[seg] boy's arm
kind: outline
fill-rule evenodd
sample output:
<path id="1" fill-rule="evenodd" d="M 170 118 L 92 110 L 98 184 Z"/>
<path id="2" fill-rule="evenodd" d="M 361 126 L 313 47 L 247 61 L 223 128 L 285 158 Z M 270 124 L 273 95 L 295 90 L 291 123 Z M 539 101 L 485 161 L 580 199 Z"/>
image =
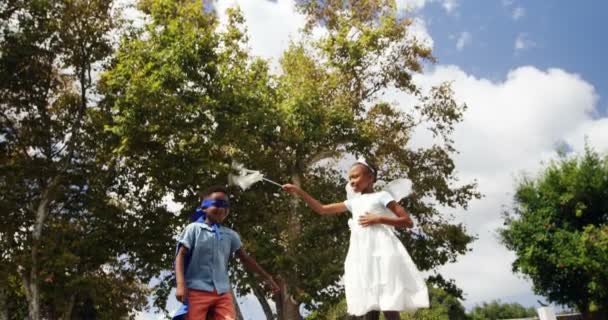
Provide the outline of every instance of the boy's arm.
<path id="1" fill-rule="evenodd" d="M 346 211 L 347 209 L 346 205 L 342 202 L 330 204 L 325 205 L 321 203 L 299 187 L 295 185 L 290 184 L 286 184 L 282 186 L 283 190 L 300 197 L 311 207 L 311 209 L 321 215 L 333 215 L 341 213 Z"/>
<path id="2" fill-rule="evenodd" d="M 359 220 L 359 224 L 365 227 L 370 225 L 377 224 L 385 224 L 397 227 L 406 228 L 413 228 L 413 222 L 411 218 L 404 208 L 395 201 L 391 201 L 387 206 L 395 215 L 395 217 L 392 217 L 368 213 L 368 214 L 360 216 Z"/>
<path id="3" fill-rule="evenodd" d="M 184 272 L 184 259 L 188 252 L 188 250 L 185 246 L 181 245 L 178 251 L 176 258 L 175 266 L 176 282 L 176 297 L 178 301 L 183 302 L 185 299 L 186 292 L 186 288 Z"/>
<path id="4" fill-rule="evenodd" d="M 270 274 L 269 274 L 250 256 L 240 247 L 235 253 L 239 260 L 244 264 L 247 269 L 251 270 L 265 278 L 265 279 L 270 286 L 273 293 L 276 293 L 280 291 L 280 287 L 275 281 Z"/>

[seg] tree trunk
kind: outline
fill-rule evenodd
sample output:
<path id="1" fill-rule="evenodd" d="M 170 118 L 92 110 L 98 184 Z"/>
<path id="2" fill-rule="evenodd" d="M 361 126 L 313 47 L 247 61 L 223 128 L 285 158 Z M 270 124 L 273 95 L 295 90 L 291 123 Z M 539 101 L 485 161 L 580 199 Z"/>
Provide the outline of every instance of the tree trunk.
<path id="1" fill-rule="evenodd" d="M 234 307 L 236 314 L 237 319 L 235 320 L 244 320 L 244 319 L 237 301 L 237 297 L 235 293 L 233 288 L 231 286 L 230 291 L 230 293 L 232 297 Z"/>
<path id="2" fill-rule="evenodd" d="M 276 318 L 275 317 L 263 291 L 260 287 L 257 282 L 256 283 L 252 285 L 252 290 L 254 294 L 258 300 L 262 308 L 267 320 L 273 320 Z"/>
<path id="3" fill-rule="evenodd" d="M 31 259 L 31 264 L 28 272 L 27 270 L 22 270 L 21 275 L 25 288 L 26 297 L 28 304 L 28 308 L 29 320 L 40 320 L 41 318 L 40 305 L 41 307 L 39 284 L 38 273 L 39 275 L 39 253 L 42 231 L 49 213 L 49 206 L 52 200 L 51 196 L 55 188 L 59 183 L 60 177 L 56 176 L 42 192 L 40 201 L 36 209 L 36 219 L 33 227 L 32 236 Z"/>
<path id="4" fill-rule="evenodd" d="M 298 209 L 301 204 L 300 200 L 296 197 L 292 197 L 290 211 L 288 215 L 288 249 L 287 247 L 288 254 L 293 255 L 298 254 L 294 249 L 294 245 L 297 241 L 300 236 L 301 232 L 301 223 L 300 218 L 298 214 Z M 301 173 L 293 173 L 292 176 L 292 182 L 294 185 L 301 186 Z"/>
<path id="5" fill-rule="evenodd" d="M 29 272 L 23 272 L 22 275 L 26 289 L 25 291 L 28 304 L 28 312 L 30 320 L 40 320 L 40 302 L 39 281 L 38 277 L 39 269 L 38 259 L 39 255 L 40 240 L 42 232 L 42 228 L 46 219 L 48 212 L 48 205 L 49 201 L 48 197 L 44 193 L 36 212 L 36 220 L 32 234 L 31 263 Z"/>
<path id="6" fill-rule="evenodd" d="M 280 288 L 280 293 L 275 300 L 277 308 L 278 318 L 280 320 L 298 320 L 302 319 L 299 310 L 299 304 L 293 297 L 287 282 L 284 278 L 280 277 L 278 280 Z M 288 242 L 287 255 L 294 255 L 298 254 L 294 249 L 294 245 L 299 237 L 301 232 L 301 223 L 299 219 L 298 210 L 300 203 L 299 199 L 293 197 L 291 204 L 290 211 L 288 215 Z M 292 175 L 292 183 L 297 186 L 301 186 L 301 174 L 295 171 Z M 296 165 L 296 171 L 302 166 Z"/>
<path id="7" fill-rule="evenodd" d="M 76 297 L 75 295 L 71 295 L 69 299 L 67 307 L 62 316 L 62 319 L 65 320 L 71 320 L 73 311 L 75 305 Z"/>
<path id="8" fill-rule="evenodd" d="M 281 289 L 279 294 L 275 297 L 275 302 L 277 306 L 278 320 L 301 320 L 302 318 L 299 311 L 299 304 L 293 297 L 290 293 L 287 285 L 285 281 L 279 278 L 279 284 Z"/>
<path id="9" fill-rule="evenodd" d="M 29 273 L 25 272 L 22 273 L 22 277 L 25 289 L 26 297 L 28 304 L 28 310 L 29 320 L 40 320 L 40 305 L 39 288 L 37 282 L 38 280 L 36 275 L 31 275 L 38 270 L 32 266 L 32 272 Z"/>
<path id="10" fill-rule="evenodd" d="M 0 320 L 7 320 L 9 319 L 8 308 L 8 304 L 7 297 L 8 293 L 6 289 L 4 288 L 0 288 Z"/>
<path id="11" fill-rule="evenodd" d="M 601 310 L 593 312 L 587 310 L 583 312 L 581 312 L 582 314 L 582 318 L 585 320 L 604 320 L 608 319 L 608 310 L 604 309 L 601 309 Z"/>

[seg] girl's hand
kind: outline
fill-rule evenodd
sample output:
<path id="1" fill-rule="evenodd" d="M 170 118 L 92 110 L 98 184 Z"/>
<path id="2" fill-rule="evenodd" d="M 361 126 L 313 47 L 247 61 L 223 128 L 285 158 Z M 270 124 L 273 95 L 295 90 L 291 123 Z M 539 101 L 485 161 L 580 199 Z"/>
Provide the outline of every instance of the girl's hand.
<path id="1" fill-rule="evenodd" d="M 282 189 L 287 192 L 293 194 L 297 194 L 300 189 L 298 186 L 291 184 L 286 184 L 282 186 Z"/>
<path id="2" fill-rule="evenodd" d="M 185 299 L 186 294 L 186 290 L 185 285 L 178 285 L 176 289 L 176 293 L 175 294 L 178 301 L 183 303 Z"/>
<path id="3" fill-rule="evenodd" d="M 369 213 L 365 213 L 367 214 L 365 215 L 360 216 L 358 221 L 361 226 L 365 227 L 381 223 L 381 216 L 376 214 Z"/>

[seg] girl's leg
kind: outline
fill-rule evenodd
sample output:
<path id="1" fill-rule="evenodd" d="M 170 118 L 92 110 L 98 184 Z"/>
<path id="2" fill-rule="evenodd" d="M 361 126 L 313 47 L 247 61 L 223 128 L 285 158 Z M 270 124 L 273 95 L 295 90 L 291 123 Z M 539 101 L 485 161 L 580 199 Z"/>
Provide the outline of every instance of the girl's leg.
<path id="1" fill-rule="evenodd" d="M 363 318 L 363 320 L 379 320 L 380 312 L 378 311 L 369 311 Z"/>
<path id="2" fill-rule="evenodd" d="M 400 315 L 398 311 L 385 311 L 383 312 L 385 320 L 398 320 L 400 319 Z"/>

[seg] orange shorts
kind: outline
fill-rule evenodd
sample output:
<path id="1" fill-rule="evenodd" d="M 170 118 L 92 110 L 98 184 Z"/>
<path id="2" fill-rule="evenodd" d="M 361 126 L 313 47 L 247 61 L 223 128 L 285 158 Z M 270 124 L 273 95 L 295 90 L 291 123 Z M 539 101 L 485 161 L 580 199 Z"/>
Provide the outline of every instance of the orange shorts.
<path id="1" fill-rule="evenodd" d="M 203 320 L 207 319 L 207 315 L 210 310 L 213 310 L 213 315 L 211 319 L 218 320 L 236 320 L 236 315 L 231 294 L 228 292 L 222 294 L 218 294 L 215 290 L 211 292 L 196 290 L 192 289 L 188 289 L 188 310 L 186 320 Z"/>

